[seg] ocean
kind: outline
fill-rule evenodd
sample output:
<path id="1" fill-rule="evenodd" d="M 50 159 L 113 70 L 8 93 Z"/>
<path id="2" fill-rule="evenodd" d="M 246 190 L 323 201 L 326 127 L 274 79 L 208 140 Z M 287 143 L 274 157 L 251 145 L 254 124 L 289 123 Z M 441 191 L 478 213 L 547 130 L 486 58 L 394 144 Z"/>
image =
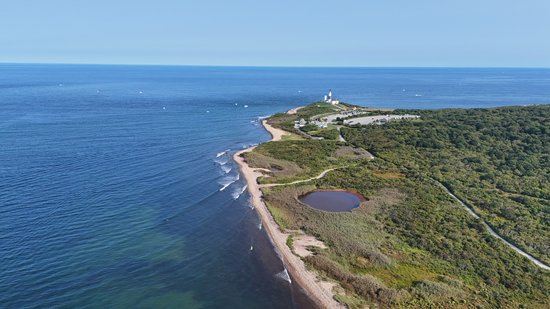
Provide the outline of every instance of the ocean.
<path id="1" fill-rule="evenodd" d="M 304 292 L 289 278 L 248 200 L 245 185 L 231 157 L 233 152 L 270 139 L 259 123 L 262 117 L 321 99 L 330 87 L 337 99 L 362 106 L 393 108 L 417 108 L 486 107 L 550 103 L 550 69 L 352 68 L 279 68 L 151 66 L 0 64 L 0 307 L 9 308 L 315 308 Z"/>

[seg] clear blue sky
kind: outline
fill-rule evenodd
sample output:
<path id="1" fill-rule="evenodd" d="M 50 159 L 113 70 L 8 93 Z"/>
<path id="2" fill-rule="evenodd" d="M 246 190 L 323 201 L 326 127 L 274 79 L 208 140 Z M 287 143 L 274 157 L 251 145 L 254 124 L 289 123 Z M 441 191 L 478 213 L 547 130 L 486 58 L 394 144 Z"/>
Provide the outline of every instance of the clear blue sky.
<path id="1" fill-rule="evenodd" d="M 341 0 L 337 1 L 309 0 L 246 1 L 242 0 L 88 0 L 0 0 L 0 62 L 118 63 L 217 65 L 352 66 L 455 66 L 550 67 L 550 0 Z"/>

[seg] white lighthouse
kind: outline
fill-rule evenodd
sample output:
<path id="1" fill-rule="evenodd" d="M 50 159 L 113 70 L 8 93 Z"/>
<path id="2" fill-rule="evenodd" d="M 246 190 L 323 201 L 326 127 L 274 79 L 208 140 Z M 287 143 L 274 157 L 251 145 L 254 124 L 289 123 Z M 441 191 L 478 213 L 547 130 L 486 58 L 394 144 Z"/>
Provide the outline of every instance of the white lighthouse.
<path id="1" fill-rule="evenodd" d="M 333 105 L 335 105 L 339 104 L 339 101 L 334 99 L 333 100 L 332 91 L 330 88 L 327 96 L 326 94 L 324 97 L 324 102 L 329 103 Z"/>

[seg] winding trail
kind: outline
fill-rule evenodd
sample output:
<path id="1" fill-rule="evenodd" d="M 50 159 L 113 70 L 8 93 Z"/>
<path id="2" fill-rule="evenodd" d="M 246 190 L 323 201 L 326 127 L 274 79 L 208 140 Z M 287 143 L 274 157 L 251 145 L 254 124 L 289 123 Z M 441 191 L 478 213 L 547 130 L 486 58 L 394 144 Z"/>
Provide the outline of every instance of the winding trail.
<path id="1" fill-rule="evenodd" d="M 342 167 L 337 167 L 339 168 L 333 168 L 325 170 L 318 175 L 307 179 L 294 181 L 293 182 L 285 183 L 280 183 L 264 184 L 260 185 L 260 188 L 269 187 L 282 186 L 286 185 L 290 185 L 307 182 L 314 180 L 319 179 L 325 176 L 327 173 Z"/>
<path id="2" fill-rule="evenodd" d="M 339 141 L 342 142 L 347 142 L 343 136 L 342 137 L 341 130 L 341 126 L 337 126 L 337 128 L 339 136 Z"/>
<path id="3" fill-rule="evenodd" d="M 451 192 L 448 188 L 438 181 L 432 178 L 432 180 L 436 182 L 440 186 L 454 199 L 460 203 L 468 212 L 471 215 L 476 219 L 480 220 L 481 222 L 492 236 L 500 240 L 512 249 L 521 255 L 525 257 L 539 267 L 547 271 L 550 271 L 550 267 L 529 254 L 525 252 L 511 243 L 506 240 L 498 234 L 484 221 L 468 206 L 460 199 Z"/>
<path id="4" fill-rule="evenodd" d="M 497 233 L 483 220 L 476 214 L 474 210 L 467 205 L 460 199 L 450 191 L 447 187 L 437 180 L 433 178 L 429 177 L 429 179 L 433 181 L 445 191 L 449 195 L 461 205 L 462 205 L 467 212 L 473 217 L 481 222 L 482 224 L 493 237 L 497 238 L 513 250 L 519 254 L 525 257 L 530 261 L 543 270 L 550 271 L 550 267 L 536 258 L 512 244 Z"/>

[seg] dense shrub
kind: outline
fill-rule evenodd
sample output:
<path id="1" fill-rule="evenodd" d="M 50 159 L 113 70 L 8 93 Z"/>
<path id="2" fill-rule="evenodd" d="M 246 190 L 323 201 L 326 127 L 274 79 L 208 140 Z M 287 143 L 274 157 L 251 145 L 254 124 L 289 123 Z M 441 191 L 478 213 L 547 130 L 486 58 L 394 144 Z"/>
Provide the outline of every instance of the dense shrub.
<path id="1" fill-rule="evenodd" d="M 442 182 L 458 196 L 476 209 L 481 216 L 502 235 L 524 250 L 550 264 L 550 105 L 520 107 L 508 107 L 489 109 L 454 109 L 430 111 L 426 110 L 400 111 L 422 115 L 420 121 L 396 121 L 380 126 L 367 126 L 359 129 L 343 128 L 342 132 L 348 142 L 368 149 L 376 155 L 397 165 L 426 174 Z"/>

